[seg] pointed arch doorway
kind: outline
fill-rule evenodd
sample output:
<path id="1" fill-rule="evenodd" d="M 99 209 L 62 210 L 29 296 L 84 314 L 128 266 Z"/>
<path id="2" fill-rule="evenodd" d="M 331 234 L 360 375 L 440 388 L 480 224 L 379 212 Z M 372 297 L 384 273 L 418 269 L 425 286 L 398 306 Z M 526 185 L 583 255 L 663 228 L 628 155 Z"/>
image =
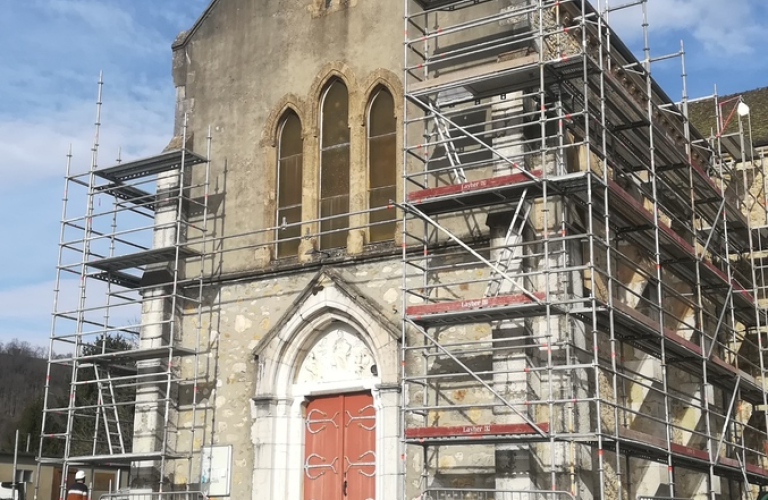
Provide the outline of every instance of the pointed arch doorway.
<path id="1" fill-rule="evenodd" d="M 360 391 L 360 381 L 375 381 L 376 375 L 373 353 L 360 336 L 346 324 L 334 323 L 311 344 L 300 366 L 294 388 L 295 393 L 304 395 L 304 427 L 303 500 L 366 500 L 375 498 L 376 470 L 376 427 L 377 413 L 371 390 Z"/>
<path id="2" fill-rule="evenodd" d="M 362 291 L 335 273 L 326 270 L 318 273 L 254 351 L 257 361 L 257 377 L 252 409 L 254 454 L 253 499 L 270 498 L 286 498 L 298 500 L 384 500 L 399 487 L 400 434 L 399 429 L 400 404 L 397 332 L 384 318 Z M 312 442 L 322 425 L 346 432 L 346 437 L 331 433 L 317 436 L 329 440 L 333 444 L 320 446 L 323 452 L 320 457 L 309 457 L 319 448 Z M 330 488 L 307 491 L 307 470 L 313 478 L 323 471 Z M 335 481 L 333 467 L 312 467 L 332 464 L 336 471 Z M 336 416 L 334 421 L 317 422 Z M 346 497 L 343 489 L 346 471 Z M 352 443 L 361 444 L 353 449 Z"/>

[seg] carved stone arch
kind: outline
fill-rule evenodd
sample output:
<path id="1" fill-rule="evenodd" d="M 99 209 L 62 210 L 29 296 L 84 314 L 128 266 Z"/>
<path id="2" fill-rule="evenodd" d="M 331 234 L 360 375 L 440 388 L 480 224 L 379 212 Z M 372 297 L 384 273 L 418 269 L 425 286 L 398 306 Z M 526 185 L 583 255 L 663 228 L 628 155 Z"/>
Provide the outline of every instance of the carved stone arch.
<path id="1" fill-rule="evenodd" d="M 367 340 L 357 329 L 352 327 L 347 322 L 334 321 L 318 333 L 315 338 L 306 343 L 301 358 L 295 367 L 294 385 L 346 383 L 351 380 L 362 381 L 366 379 L 375 380 L 377 375 L 377 369 L 376 360 Z"/>
<path id="2" fill-rule="evenodd" d="M 368 159 L 368 115 L 372 101 L 379 89 L 386 89 L 391 95 L 393 100 L 395 117 L 397 124 L 395 136 L 395 151 L 402 151 L 403 145 L 403 136 L 402 131 L 404 114 L 403 109 L 404 99 L 403 88 L 400 80 L 393 72 L 383 69 L 377 69 L 369 74 L 362 85 L 363 91 L 361 102 L 362 112 L 359 129 L 363 144 L 361 148 L 361 170 L 366 190 L 369 186 L 370 180 L 370 173 Z M 395 179 L 401 179 L 403 172 L 402 155 L 395 153 Z M 395 200 L 402 199 L 402 183 L 395 181 Z M 395 243 L 399 243 L 401 231 L 397 229 L 397 221 L 393 236 Z M 371 241 L 371 228 L 367 226 L 365 237 L 366 241 Z M 362 219 L 356 222 L 361 225 L 366 225 L 369 221 Z M 370 207 L 366 196 L 366 204 L 358 209 L 366 209 Z"/>
<path id="3" fill-rule="evenodd" d="M 322 67 L 314 79 L 308 95 L 309 110 L 311 123 L 313 128 L 313 135 L 318 137 L 319 131 L 319 125 L 320 103 L 323 92 L 329 83 L 334 79 L 339 79 L 346 87 L 348 92 L 349 104 L 350 123 L 357 118 L 358 106 L 354 105 L 359 94 L 358 81 L 352 69 L 343 62 L 337 61 L 328 63 Z"/>
<path id="4" fill-rule="evenodd" d="M 278 134 L 280 129 L 280 123 L 286 112 L 291 111 L 295 113 L 301 122 L 302 134 L 306 144 L 306 139 L 311 130 L 307 118 L 306 102 L 295 94 L 287 94 L 273 107 L 266 120 L 262 131 L 260 144 L 264 160 L 264 170 L 261 178 L 267 185 L 272 187 L 264 197 L 265 211 L 261 227 L 275 227 L 275 216 L 277 208 L 277 198 L 276 191 L 278 162 L 277 157 Z M 273 249 L 269 247 L 262 247 L 256 251 L 265 253 L 258 259 L 265 263 L 271 260 Z"/>
<path id="5" fill-rule="evenodd" d="M 307 304 L 288 321 L 280 334 L 274 337 L 259 354 L 259 376 L 256 386 L 257 397 L 269 396 L 282 399 L 294 397 L 292 388 L 305 357 L 316 341 L 334 324 L 341 324 L 353 330 L 370 351 L 378 370 L 378 378 L 382 384 L 397 384 L 398 376 L 396 365 L 397 346 L 390 334 L 363 311 L 357 308 L 349 310 L 350 300 L 342 295 L 331 292 L 326 295 L 337 296 L 320 304 Z"/>
<path id="6" fill-rule="evenodd" d="M 254 484 L 259 484 L 259 498 L 300 498 L 303 478 L 305 421 L 304 406 L 314 397 L 365 391 L 371 393 L 376 414 L 376 492 L 395 491 L 397 475 L 400 407 L 398 347 L 399 332 L 379 306 L 340 274 L 332 270 L 319 271 L 254 350 L 258 367 L 252 409 L 252 438 L 254 446 Z M 342 371 L 341 379 L 312 380 L 306 381 L 298 378 L 308 354 L 338 326 L 363 346 L 362 350 L 373 358 L 365 363 L 371 376 L 359 377 L 362 371 Z M 371 362 L 375 363 L 377 370 L 371 371 Z"/>
<path id="7" fill-rule="evenodd" d="M 381 366 L 381 345 L 377 346 L 376 339 L 366 331 L 366 327 L 360 322 L 361 318 L 357 318 L 335 307 L 329 305 L 318 310 L 298 327 L 292 339 L 286 340 L 281 347 L 281 362 L 278 366 L 274 382 L 274 389 L 279 396 L 293 397 L 301 396 L 301 394 L 294 394 L 293 389 L 307 356 L 318 341 L 325 337 L 335 325 L 347 329 L 355 334 L 362 342 L 370 353 L 376 366 Z"/>
<path id="8" fill-rule="evenodd" d="M 294 94 L 286 94 L 270 112 L 266 120 L 262 131 L 260 145 L 263 147 L 270 147 L 275 148 L 277 145 L 277 136 L 279 129 L 280 121 L 286 112 L 290 110 L 294 112 L 298 117 L 302 124 L 302 132 L 305 137 L 310 130 L 307 126 L 306 107 L 305 101 Z"/>
<path id="9" fill-rule="evenodd" d="M 361 126 L 366 126 L 366 114 L 371 100 L 373 96 L 380 87 L 384 87 L 389 91 L 393 98 L 395 106 L 395 114 L 398 122 L 402 122 L 403 110 L 403 90 L 400 78 L 390 71 L 385 69 L 377 69 L 369 74 L 361 86 L 363 90 L 362 95 L 362 99 L 364 110 L 362 117 Z"/>

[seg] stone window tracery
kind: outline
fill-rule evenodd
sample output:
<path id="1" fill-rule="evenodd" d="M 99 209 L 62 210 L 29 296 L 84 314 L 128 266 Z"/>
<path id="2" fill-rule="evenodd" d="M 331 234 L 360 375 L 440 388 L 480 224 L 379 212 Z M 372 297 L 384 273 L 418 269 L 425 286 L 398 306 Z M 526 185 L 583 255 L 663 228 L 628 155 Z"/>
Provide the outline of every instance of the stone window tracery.
<path id="1" fill-rule="evenodd" d="M 350 143 L 348 90 L 339 79 L 334 79 L 327 87 L 322 97 L 321 108 L 320 176 L 319 213 L 321 219 L 319 245 L 321 249 L 346 247 L 347 235 L 346 230 L 349 226 L 349 204 L 350 182 Z"/>
<path id="2" fill-rule="evenodd" d="M 396 213 L 394 208 L 387 208 L 389 201 L 396 199 L 396 134 L 397 126 L 394 103 L 391 93 L 384 88 L 380 88 L 373 96 L 368 107 L 367 120 L 367 140 L 368 144 L 367 153 L 368 177 L 368 207 L 372 210 L 369 215 L 370 231 L 370 242 L 384 241 L 393 239 L 396 227 L 395 222 Z"/>
<path id="3" fill-rule="evenodd" d="M 337 256 L 344 252 L 355 255 L 380 249 L 382 243 L 391 242 L 397 238 L 396 209 L 388 203 L 398 199 L 398 180 L 400 174 L 398 101 L 395 78 L 390 74 L 372 75 L 361 85 L 348 68 L 334 67 L 318 74 L 306 99 L 289 93 L 282 99 L 270 114 L 262 136 L 267 159 L 268 180 L 276 189 L 265 203 L 268 207 L 264 223 L 272 227 L 273 246 L 261 258 L 280 260 L 292 258 L 304 263 L 319 260 L 318 255 Z"/>
<path id="4" fill-rule="evenodd" d="M 301 123 L 295 112 L 289 110 L 285 114 L 279 125 L 277 188 L 277 228 L 276 232 L 277 248 L 277 257 L 285 257 L 295 255 L 298 245 L 298 240 L 301 235 L 302 201 L 302 175 L 303 159 L 302 128 Z"/>

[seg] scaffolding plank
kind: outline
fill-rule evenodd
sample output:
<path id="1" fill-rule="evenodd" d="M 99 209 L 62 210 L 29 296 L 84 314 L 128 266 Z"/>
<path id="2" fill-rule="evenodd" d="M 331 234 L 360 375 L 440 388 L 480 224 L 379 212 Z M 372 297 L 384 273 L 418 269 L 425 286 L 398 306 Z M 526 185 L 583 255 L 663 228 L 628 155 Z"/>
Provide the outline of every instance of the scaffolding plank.
<path id="1" fill-rule="evenodd" d="M 85 456 L 71 456 L 65 461 L 70 465 L 92 465 L 96 464 L 100 466 L 121 465 L 129 465 L 133 462 L 140 461 L 147 461 L 164 459 L 177 459 L 188 458 L 183 454 L 162 452 L 158 451 L 156 452 L 109 454 Z M 65 463 L 63 458 L 40 457 L 38 461 L 43 464 L 58 465 Z"/>
<path id="2" fill-rule="evenodd" d="M 436 214 L 469 209 L 482 206 L 484 207 L 513 201 L 527 188 L 538 185 L 542 174 L 541 169 L 525 173 L 518 173 L 507 175 L 424 189 L 409 193 L 407 197 L 408 201 L 418 205 L 420 210 L 428 214 Z"/>
<path id="3" fill-rule="evenodd" d="M 521 294 L 514 295 L 504 295 L 496 297 L 486 297 L 475 299 L 465 299 L 457 301 L 451 301 L 410 306 L 406 308 L 406 315 L 417 317 L 429 314 L 445 312 L 463 311 L 470 312 L 474 310 L 516 304 L 523 304 L 533 302 L 529 295 Z M 544 293 L 535 293 L 534 296 L 541 301 L 544 297 Z"/>
<path id="4" fill-rule="evenodd" d="M 117 183 L 129 180 L 158 174 L 163 172 L 180 168 L 183 162 L 187 166 L 206 162 L 205 158 L 186 149 L 178 149 L 164 152 L 154 156 L 118 164 L 113 166 L 95 170 L 94 175 L 107 180 Z"/>
<path id="5" fill-rule="evenodd" d="M 89 276 L 95 279 L 118 285 L 119 286 L 130 289 L 139 289 L 141 286 L 141 278 L 131 274 L 119 271 L 112 271 L 110 272 L 100 272 L 92 274 Z"/>
<path id="6" fill-rule="evenodd" d="M 728 287 L 729 282 L 733 288 L 733 295 L 734 301 L 739 303 L 743 307 L 753 310 L 756 304 L 753 295 L 746 289 L 735 279 L 729 280 L 727 275 L 708 260 L 702 261 L 704 271 L 701 274 L 703 280 L 709 280 L 707 283 L 715 286 Z"/>
<path id="7" fill-rule="evenodd" d="M 628 221 L 636 225 L 653 225 L 655 222 L 653 214 L 615 182 L 609 179 L 608 181 L 609 195 L 609 206 L 612 210 L 615 207 L 619 209 L 620 213 L 626 217 Z M 693 259 L 695 256 L 695 251 L 693 247 L 663 222 L 659 219 L 658 224 L 662 238 L 661 243 L 668 254 L 661 257 L 668 260 L 675 259 Z"/>
<path id="8" fill-rule="evenodd" d="M 678 358 L 676 366 L 696 376 L 702 376 L 702 363 L 705 357 L 705 352 L 699 345 L 682 337 L 672 330 L 665 327 L 662 333 L 658 322 L 645 314 L 619 302 L 614 302 L 613 307 L 618 314 L 614 314 L 615 331 L 622 340 L 632 342 L 652 354 L 659 355 L 661 351 L 661 337 L 668 341 L 665 346 L 668 355 Z M 732 393 L 736 386 L 736 382 L 740 379 L 739 385 L 742 389 L 742 399 L 753 404 L 762 404 L 762 389 L 759 383 L 750 375 L 713 354 L 706 360 L 707 366 L 714 376 L 710 382 Z M 606 333 L 610 331 L 606 306 L 598 316 L 598 328 Z"/>
<path id="9" fill-rule="evenodd" d="M 746 468 L 748 473 L 764 478 L 768 478 L 768 469 L 761 467 L 757 465 L 747 463 Z M 738 466 L 738 461 L 733 460 L 736 462 L 735 466 Z M 766 480 L 764 484 L 768 484 L 768 480 Z M 721 461 L 723 460 L 721 457 Z"/>
<path id="10" fill-rule="evenodd" d="M 115 197 L 151 211 L 155 211 L 154 194 L 148 192 L 131 185 L 127 185 L 117 182 L 112 182 L 105 185 L 96 187 L 95 190 Z"/>
<path id="11" fill-rule="evenodd" d="M 742 468 L 737 460 L 726 457 L 721 457 L 713 464 L 711 463 L 708 451 L 676 443 L 670 443 L 669 450 L 664 439 L 624 427 L 619 427 L 619 441 L 625 451 L 631 450 L 638 454 L 653 456 L 660 460 L 664 460 L 667 454 L 671 455 L 674 465 L 706 472 L 712 464 L 717 476 L 732 476 L 742 479 Z M 750 480 L 757 484 L 768 484 L 768 470 L 752 464 L 746 464 L 745 470 Z"/>
<path id="12" fill-rule="evenodd" d="M 176 346 L 159 346 L 161 347 L 146 348 L 130 350 L 83 356 L 77 358 L 77 362 L 112 363 L 130 361 L 141 361 L 168 358 L 169 356 L 176 357 L 181 357 L 192 356 L 196 354 L 194 350 L 187 348 Z M 71 358 L 63 358 L 62 361 L 75 361 Z"/>
<path id="13" fill-rule="evenodd" d="M 501 61 L 497 61 L 464 69 L 448 72 L 434 78 L 428 79 L 408 86 L 408 93 L 416 97 L 423 97 L 449 88 L 463 87 L 476 96 L 493 91 L 497 92 L 510 91 L 515 88 L 529 86 L 539 83 L 540 79 L 538 54 L 530 55 Z"/>
<path id="14" fill-rule="evenodd" d="M 486 1 L 491 1 L 489 0 L 414 0 L 422 9 L 426 10 L 446 8 L 450 10 L 468 5 L 472 5 Z"/>
<path id="15" fill-rule="evenodd" d="M 432 303 L 406 307 L 406 316 L 419 323 L 434 323 L 455 324 L 497 320 L 512 317 L 519 317 L 527 313 L 539 311 L 544 307 L 527 295 L 523 294 L 489 297 Z M 545 293 L 538 292 L 531 294 L 539 301 L 544 300 Z"/>
<path id="16" fill-rule="evenodd" d="M 436 426 L 409 428 L 405 429 L 405 437 L 409 440 L 414 440 L 420 443 L 427 444 L 434 442 L 455 441 L 473 441 L 500 438 L 508 440 L 516 437 L 528 440 L 544 438 L 532 425 L 525 423 L 517 423 L 515 424 L 477 424 L 449 426 Z M 549 429 L 548 423 L 535 423 L 545 434 Z"/>
<path id="17" fill-rule="evenodd" d="M 718 357 L 712 354 L 710 368 L 714 376 L 714 384 L 724 387 L 732 392 L 736 385 L 736 380 L 740 378 L 740 384 L 742 399 L 756 405 L 762 405 L 763 401 L 763 392 L 762 385 L 752 376 L 740 369 Z"/>
<path id="18" fill-rule="evenodd" d="M 658 221 L 661 257 L 665 265 L 692 283 L 695 283 L 696 273 L 696 252 L 693 246 L 685 240 L 663 221 Z M 624 228 L 639 227 L 652 227 L 655 221 L 652 213 L 630 195 L 614 181 L 608 180 L 609 206 L 613 222 L 623 221 Z M 726 291 L 732 284 L 734 291 L 733 297 L 735 301 L 744 308 L 751 309 L 755 304 L 754 298 L 749 291 L 734 279 L 729 281 L 728 276 L 712 264 L 708 259 L 703 259 L 700 268 L 703 285 L 713 288 L 720 288 Z M 652 254 L 655 250 L 653 240 L 646 237 L 632 239 Z M 742 314 L 739 319 L 749 324 L 754 324 L 754 318 L 750 319 L 748 314 Z M 592 192 L 599 196 L 602 190 L 597 189 Z M 583 192 L 582 199 L 587 195 Z"/>
<path id="19" fill-rule="evenodd" d="M 130 254 L 117 256 L 95 260 L 87 263 L 88 266 L 97 269 L 110 273 L 127 269 L 136 268 L 141 269 L 150 264 L 166 263 L 174 261 L 176 257 L 177 247 L 163 247 Z M 183 260 L 200 256 L 199 252 L 193 250 L 187 247 L 178 247 L 178 253 L 179 259 Z"/>

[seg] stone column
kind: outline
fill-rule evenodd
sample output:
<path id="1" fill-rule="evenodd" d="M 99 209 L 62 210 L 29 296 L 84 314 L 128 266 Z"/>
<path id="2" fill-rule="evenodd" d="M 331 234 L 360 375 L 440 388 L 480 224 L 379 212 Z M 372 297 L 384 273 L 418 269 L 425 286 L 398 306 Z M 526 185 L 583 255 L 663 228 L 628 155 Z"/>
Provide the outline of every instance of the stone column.
<path id="1" fill-rule="evenodd" d="M 252 500 L 260 500 L 266 498 L 279 498 L 274 495 L 273 486 L 272 467 L 278 465 L 273 463 L 276 431 L 275 424 L 277 409 L 277 400 L 273 398 L 253 398 L 251 405 L 251 410 L 253 422 L 251 429 L 251 437 L 254 453 L 254 468 L 252 476 Z"/>
<path id="2" fill-rule="evenodd" d="M 669 368 L 668 373 L 670 386 L 674 387 L 678 393 L 686 394 L 691 399 L 687 401 L 670 400 L 672 424 L 683 428 L 673 428 L 673 441 L 682 445 L 697 449 L 707 449 L 706 438 L 691 431 L 695 430 L 704 431 L 703 420 L 704 416 L 702 398 L 702 381 L 696 377 L 680 370 Z M 675 471 L 675 496 L 695 500 L 707 500 L 709 496 L 709 482 L 707 473 L 678 467 Z M 719 426 L 716 422 L 712 432 L 719 436 Z M 715 395 L 711 394 L 706 397 Z"/>
<path id="3" fill-rule="evenodd" d="M 165 374 L 170 368 L 167 364 L 168 358 L 138 361 L 137 365 L 138 375 L 145 377 L 154 373 L 156 377 L 144 378 L 142 384 L 137 387 L 134 423 L 133 454 L 150 454 L 167 451 L 171 445 L 167 440 L 167 427 L 170 419 L 164 399 L 172 395 L 168 393 L 168 378 Z M 173 276 L 172 262 L 146 268 L 142 281 L 144 286 L 139 349 L 149 349 L 169 345 L 173 329 L 172 322 L 176 321 L 175 313 L 172 309 L 173 300 L 167 297 L 171 291 Z M 179 178 L 179 172 L 175 170 L 158 175 L 155 221 L 152 248 L 173 247 L 176 242 Z M 139 490 L 155 489 L 168 478 L 161 477 L 160 460 L 141 460 L 132 463 L 132 488 Z"/>
<path id="4" fill-rule="evenodd" d="M 399 384 L 380 384 L 373 392 L 374 403 L 377 412 L 376 429 L 376 493 L 377 498 L 399 498 L 401 485 L 399 477 L 402 473 L 400 454 L 400 409 L 401 401 Z"/>
<path id="5" fill-rule="evenodd" d="M 530 342 L 530 331 L 523 318 L 500 321 L 493 326 L 492 334 L 498 348 L 502 345 L 508 349 L 495 351 L 493 359 L 494 388 L 513 404 L 536 397 L 529 393 L 528 355 L 520 346 Z M 525 207 L 521 207 L 515 220 L 515 206 L 508 206 L 501 212 L 492 212 L 488 217 L 487 224 L 490 230 L 491 260 L 510 276 L 519 276 L 523 271 L 523 230 L 526 226 L 521 219 L 525 216 Z M 526 490 L 535 489 L 531 471 L 531 451 L 529 445 L 513 444 L 498 444 L 495 448 L 495 467 L 496 471 L 495 486 L 498 490 Z M 501 127 L 518 127 L 522 126 L 523 102 L 522 93 L 518 92 L 497 100 L 492 106 L 491 112 L 493 121 L 500 120 Z M 524 135 L 521 127 L 505 132 L 503 136 L 494 139 L 493 146 L 521 168 L 525 168 L 524 147 Z M 521 294 L 521 286 L 528 288 L 522 277 L 511 283 L 491 269 L 491 281 L 485 295 Z M 497 408 L 495 422 L 500 423 L 524 423 L 523 419 L 508 408 Z M 494 168 L 493 176 L 503 176 L 519 172 L 518 168 L 506 161 L 499 161 Z M 515 230 L 509 231 L 513 222 Z"/>

